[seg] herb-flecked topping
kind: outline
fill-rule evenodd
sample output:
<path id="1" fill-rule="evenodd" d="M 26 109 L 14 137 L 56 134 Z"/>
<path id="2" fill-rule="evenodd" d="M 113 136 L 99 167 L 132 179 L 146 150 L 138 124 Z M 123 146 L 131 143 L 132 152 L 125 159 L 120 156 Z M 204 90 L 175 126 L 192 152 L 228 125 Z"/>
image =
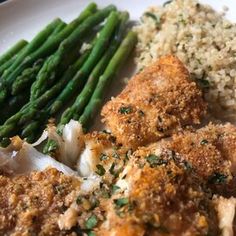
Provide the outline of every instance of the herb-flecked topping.
<path id="1" fill-rule="evenodd" d="M 201 145 L 205 145 L 209 143 L 208 142 L 206 139 L 203 139 L 200 143 Z"/>
<path id="2" fill-rule="evenodd" d="M 101 152 L 100 159 L 101 161 L 109 159 L 108 158 L 108 156 L 106 154 L 102 153 Z"/>
<path id="3" fill-rule="evenodd" d="M 120 199 L 116 199 L 114 200 L 114 204 L 115 204 L 117 208 L 121 208 L 129 203 L 129 199 L 127 198 L 118 198 Z"/>
<path id="4" fill-rule="evenodd" d="M 97 165 L 96 166 L 97 170 L 96 173 L 101 176 L 103 176 L 105 173 L 106 172 L 103 166 L 99 164 Z"/>
<path id="5" fill-rule="evenodd" d="M 96 215 L 93 215 L 89 217 L 85 223 L 85 227 L 88 229 L 92 229 L 97 225 L 98 221 Z"/>
<path id="6" fill-rule="evenodd" d="M 124 114 L 128 114 L 132 112 L 132 108 L 128 106 L 123 106 L 125 107 L 120 107 L 119 112 L 119 113 Z"/>
<path id="7" fill-rule="evenodd" d="M 212 184 L 221 184 L 225 182 L 227 178 L 227 175 L 220 173 L 214 173 L 209 179 L 209 183 Z"/>
<path id="8" fill-rule="evenodd" d="M 154 20 L 157 27 L 159 26 L 161 21 L 160 20 L 160 16 L 156 15 L 151 12 L 147 12 L 143 14 L 147 17 L 153 18 L 152 19 Z"/>
<path id="9" fill-rule="evenodd" d="M 120 187 L 116 185 L 112 185 L 112 194 L 116 193 L 116 191 L 120 189 Z"/>
<path id="10" fill-rule="evenodd" d="M 154 154 L 150 154 L 150 155 L 146 157 L 147 162 L 149 163 L 151 167 L 155 167 L 163 164 L 166 164 L 166 161 L 161 158 L 161 157 Z"/>

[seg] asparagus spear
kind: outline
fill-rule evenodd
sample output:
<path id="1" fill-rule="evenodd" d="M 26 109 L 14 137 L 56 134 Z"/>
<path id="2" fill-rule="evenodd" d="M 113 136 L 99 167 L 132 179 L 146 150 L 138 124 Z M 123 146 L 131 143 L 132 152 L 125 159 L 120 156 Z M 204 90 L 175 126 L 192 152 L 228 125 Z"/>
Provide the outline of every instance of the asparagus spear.
<path id="1" fill-rule="evenodd" d="M 16 58 L 16 55 L 14 56 L 4 63 L 5 64 L 0 65 L 0 81 L 1 79 L 2 74 L 3 76 L 4 71 L 8 69 L 14 62 Z"/>
<path id="2" fill-rule="evenodd" d="M 63 30 L 67 25 L 65 22 L 61 21 L 56 27 L 52 33 L 47 40 L 48 42 L 50 40 Z"/>
<path id="3" fill-rule="evenodd" d="M 91 98 L 82 115 L 80 116 L 79 121 L 85 129 L 88 129 L 89 123 L 92 117 L 94 117 L 94 116 L 101 105 L 105 88 L 107 87 L 110 82 L 111 78 L 114 77 L 114 76 L 120 67 L 125 61 L 133 49 L 137 41 L 137 37 L 135 33 L 131 31 L 130 31 L 125 38 L 115 54 L 108 65 L 104 73 L 99 79 L 98 83 L 94 92 Z"/>
<path id="4" fill-rule="evenodd" d="M 34 99 L 40 96 L 44 91 L 44 89 L 41 89 L 42 85 L 46 83 L 47 83 L 47 79 L 53 77 L 60 67 L 61 64 L 65 57 L 71 50 L 71 49 L 77 45 L 81 38 L 87 34 L 91 29 L 104 20 L 111 11 L 114 10 L 114 6 L 110 6 L 100 11 L 91 16 L 80 25 L 66 40 L 62 42 L 55 54 L 52 55 L 45 63 L 39 74 L 35 84 L 34 85 L 31 89 L 32 98 Z"/>
<path id="5" fill-rule="evenodd" d="M 73 96 L 76 91 L 83 86 L 86 81 L 87 78 L 91 71 L 99 60 L 104 52 L 109 42 L 110 38 L 116 27 L 119 21 L 119 16 L 117 12 L 111 12 L 109 16 L 105 25 L 101 31 L 98 37 L 98 39 L 89 57 L 85 63 L 82 67 L 73 78 L 66 86 L 57 98 L 55 102 L 53 103 L 50 111 L 50 115 L 54 115 L 55 113 L 59 111 L 65 102 L 66 101 Z"/>
<path id="6" fill-rule="evenodd" d="M 8 86 L 6 85 L 12 84 L 12 83 L 17 76 L 25 69 L 30 66 L 36 61 L 41 58 L 43 58 L 49 55 L 55 51 L 61 42 L 62 41 L 75 30 L 78 25 L 85 20 L 88 16 L 92 15 L 92 13 L 96 11 L 96 4 L 91 2 L 79 16 L 78 18 L 77 18 L 69 24 L 59 33 L 53 37 L 49 40 L 48 40 L 39 48 L 34 52 L 33 52 L 25 58 L 22 58 L 25 60 L 20 60 L 18 63 L 14 62 L 14 67 L 12 64 L 11 70 L 9 70 L 7 74 L 4 75 L 4 80 L 7 81 L 7 84 L 0 84 L 0 105 L 2 105 L 4 101 L 8 94 Z M 35 42 L 31 42 L 29 47 L 35 47 Z M 40 39 L 44 38 L 45 37 L 40 37 Z"/>
<path id="7" fill-rule="evenodd" d="M 44 60 L 40 59 L 33 65 L 33 67 L 25 69 L 20 76 L 18 76 L 12 85 L 12 89 L 11 91 L 12 95 L 16 95 L 22 92 L 22 90 L 23 90 L 31 85 L 35 79 L 37 75 L 37 74 L 42 66 Z"/>
<path id="8" fill-rule="evenodd" d="M 0 63 L 0 80 L 2 75 L 3 77 L 3 72 L 9 68 L 10 68 L 10 67 L 14 62 L 15 61 L 18 54 L 22 53 L 23 49 L 25 49 L 28 43 L 28 42 L 23 40 L 19 41 L 16 45 L 16 47 L 18 43 L 21 46 L 23 46 L 17 51 L 16 52 L 11 58 L 9 54 L 8 55 L 10 58 L 8 60 L 4 60 L 5 62 Z"/>
<path id="9" fill-rule="evenodd" d="M 81 113 L 88 101 L 95 87 L 99 77 L 103 72 L 112 56 L 113 56 L 122 39 L 125 29 L 126 23 L 128 19 L 129 16 L 127 12 L 123 12 L 120 16 L 121 21 L 119 26 L 111 43 L 110 42 L 110 46 L 96 66 L 91 73 L 87 82 L 84 88 L 77 98 L 74 104 L 63 113 L 59 124 L 57 127 L 57 132 L 60 133 L 62 128 L 64 127 L 64 124 L 68 123 L 71 118 L 72 118 L 74 113 L 79 114 Z M 47 154 L 53 155 L 53 152 L 57 149 L 57 145 L 54 140 L 49 140 L 46 144 L 43 149 L 43 152 Z"/>
<path id="10" fill-rule="evenodd" d="M 24 40 L 21 40 L 19 41 L 12 47 L 1 56 L 0 57 L 0 65 L 2 65 L 12 58 L 13 57 L 18 53 L 28 44 L 28 42 Z"/>
<path id="11" fill-rule="evenodd" d="M 123 12 L 120 16 L 121 21 L 116 33 L 111 43 L 110 42 L 110 46 L 102 58 L 96 66 L 90 75 L 88 80 L 84 88 L 77 98 L 73 105 L 66 110 L 62 115 L 60 121 L 59 127 L 67 123 L 72 119 L 74 114 L 78 115 L 82 115 L 81 114 L 84 108 L 88 102 L 95 88 L 97 83 L 100 76 L 104 71 L 107 65 L 117 49 L 121 42 L 126 28 L 126 24 L 129 17 L 128 12 Z"/>
<path id="12" fill-rule="evenodd" d="M 0 85 L 0 104 L 4 104 L 3 103 L 6 98 L 8 94 L 8 88 L 14 80 L 16 78 L 15 74 L 13 77 L 12 75 L 15 69 L 19 68 L 18 67 L 27 56 L 42 45 L 43 43 L 47 38 L 53 31 L 56 26 L 61 22 L 61 20 L 57 18 L 52 22 L 48 25 L 47 25 L 45 29 L 38 33 L 30 43 L 26 46 L 25 50 L 24 50 L 19 54 L 14 62 L 2 77 L 2 79 Z"/>
<path id="13" fill-rule="evenodd" d="M 22 93 L 15 96 L 13 96 L 6 102 L 2 108 L 2 111 L 5 111 L 1 114 L 0 119 L 0 124 L 2 124 L 4 122 L 17 111 L 19 111 L 24 104 L 29 100 L 29 91 L 25 90 L 27 91 L 23 91 Z"/>
<path id="14" fill-rule="evenodd" d="M 22 50 L 24 48 L 25 48 L 25 46 L 29 43 L 27 42 L 26 41 L 26 45 L 21 49 L 18 51 L 16 55 L 15 55 L 7 61 L 1 65 L 0 66 L 0 76 L 2 75 L 4 71 L 12 65 L 16 59 L 18 53 L 19 54 Z M 58 25 L 47 40 L 51 39 L 53 37 L 63 29 L 65 28 L 66 24 L 66 23 L 62 21 Z"/>
<path id="15" fill-rule="evenodd" d="M 27 116 L 28 116 L 29 118 L 28 113 L 32 108 L 40 110 L 41 109 L 46 106 L 46 104 L 58 94 L 66 84 L 86 61 L 90 53 L 90 50 L 88 50 L 71 66 L 69 67 L 57 84 L 56 84 L 44 94 L 41 97 L 34 101 L 23 106 L 21 110 L 8 119 L 1 127 L 0 125 L 0 139 L 2 139 L 5 137 L 10 137 L 12 133 L 12 130 L 16 131 L 13 135 L 17 134 L 19 126 L 18 123 L 22 117 Z M 26 123 L 28 120 L 24 118 Z"/>

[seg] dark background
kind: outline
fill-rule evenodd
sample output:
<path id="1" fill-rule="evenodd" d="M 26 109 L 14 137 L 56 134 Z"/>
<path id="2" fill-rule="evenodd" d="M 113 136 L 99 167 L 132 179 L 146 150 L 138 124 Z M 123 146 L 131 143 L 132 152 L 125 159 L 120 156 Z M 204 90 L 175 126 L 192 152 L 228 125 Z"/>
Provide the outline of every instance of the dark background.
<path id="1" fill-rule="evenodd" d="M 1 3 L 5 1 L 7 0 L 0 0 L 0 4 Z"/>

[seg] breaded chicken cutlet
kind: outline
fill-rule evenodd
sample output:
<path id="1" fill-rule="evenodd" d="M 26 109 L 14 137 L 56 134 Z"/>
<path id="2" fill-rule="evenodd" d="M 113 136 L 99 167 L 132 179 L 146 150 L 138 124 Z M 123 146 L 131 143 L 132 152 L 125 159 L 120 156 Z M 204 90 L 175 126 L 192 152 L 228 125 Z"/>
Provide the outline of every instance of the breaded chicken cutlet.
<path id="1" fill-rule="evenodd" d="M 45 171 L 39 172 L 36 171 L 26 175 L 11 177 L 0 175 L 0 235 L 10 235 L 14 236 L 29 235 L 72 235 L 71 232 L 60 230 L 57 223 L 59 215 L 65 211 L 65 198 L 70 192 L 80 186 L 80 181 L 73 177 L 70 177 L 63 174 L 55 169 L 46 169 Z"/>
<path id="2" fill-rule="evenodd" d="M 129 147 L 136 148 L 158 140 L 164 137 L 171 135 L 181 128 L 187 125 L 199 124 L 201 117 L 206 113 L 206 104 L 203 100 L 201 91 L 197 87 L 195 82 L 191 81 L 189 73 L 180 60 L 174 56 L 164 56 L 155 63 L 145 69 L 131 79 L 126 87 L 118 96 L 114 98 L 105 105 L 102 110 L 103 121 L 117 139 L 117 141 Z"/>

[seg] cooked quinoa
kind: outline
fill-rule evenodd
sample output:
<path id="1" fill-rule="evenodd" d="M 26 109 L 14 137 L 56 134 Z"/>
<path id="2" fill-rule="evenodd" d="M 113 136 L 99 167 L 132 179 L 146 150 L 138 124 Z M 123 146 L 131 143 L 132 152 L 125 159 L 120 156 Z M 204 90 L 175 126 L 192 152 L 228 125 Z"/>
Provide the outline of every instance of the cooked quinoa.
<path id="1" fill-rule="evenodd" d="M 175 0 L 158 7 L 151 7 L 147 9 L 141 18 L 141 24 L 134 28 L 138 32 L 139 42 L 137 46 L 137 55 L 136 60 L 139 71 L 147 65 L 161 56 L 168 54 L 174 54 L 178 56 L 183 63 L 185 63 L 191 74 L 193 79 L 197 81 L 204 88 L 206 100 L 209 102 L 209 106 L 212 112 L 219 118 L 224 118 L 236 120 L 236 40 L 236 24 L 232 23 L 225 18 L 223 12 L 219 13 L 213 10 L 210 6 L 201 4 L 197 1 L 193 0 Z"/>

